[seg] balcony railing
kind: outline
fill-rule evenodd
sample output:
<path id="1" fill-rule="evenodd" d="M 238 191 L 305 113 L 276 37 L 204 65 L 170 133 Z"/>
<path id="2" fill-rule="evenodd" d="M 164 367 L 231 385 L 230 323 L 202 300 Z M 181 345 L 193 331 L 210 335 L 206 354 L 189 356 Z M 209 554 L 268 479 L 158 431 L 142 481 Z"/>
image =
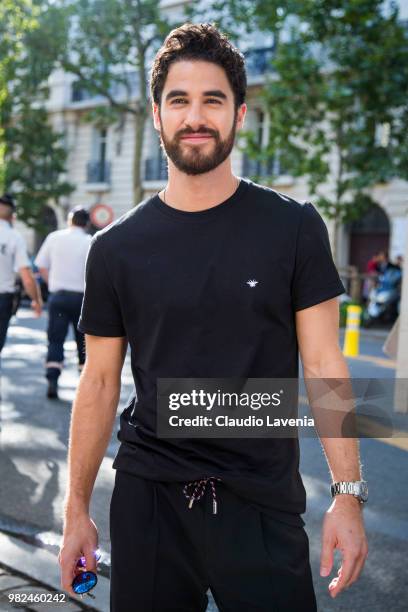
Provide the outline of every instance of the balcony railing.
<path id="1" fill-rule="evenodd" d="M 159 181 L 163 181 L 167 180 L 167 160 L 159 156 L 154 158 L 147 158 L 145 161 L 145 166 L 144 179 L 147 181 L 152 181 L 156 180 Z"/>
<path id="2" fill-rule="evenodd" d="M 139 80 L 137 72 L 129 72 L 126 77 L 127 81 L 127 87 L 125 83 L 113 83 L 109 90 L 110 95 L 118 99 L 126 98 L 127 94 L 133 97 L 139 92 Z M 80 102 L 92 100 L 93 101 L 102 101 L 106 99 L 103 95 L 90 91 L 79 80 L 72 83 L 71 98 L 71 102 Z"/>
<path id="3" fill-rule="evenodd" d="M 111 175 L 111 163 L 107 161 L 97 160 L 87 162 L 87 183 L 110 183 Z"/>
<path id="4" fill-rule="evenodd" d="M 279 164 L 276 163 L 276 159 L 272 158 L 267 161 L 263 161 L 249 158 L 245 153 L 242 159 L 242 174 L 247 177 L 254 176 L 258 176 L 263 177 L 275 175 L 275 176 L 280 174 Z"/>
<path id="5" fill-rule="evenodd" d="M 245 56 L 246 70 L 249 77 L 262 75 L 273 70 L 270 64 L 275 52 L 275 48 L 272 46 L 270 47 L 250 49 L 244 54 Z"/>
<path id="6" fill-rule="evenodd" d="M 268 47 L 250 49 L 245 53 L 246 67 L 247 72 L 250 77 L 262 75 L 271 70 L 270 65 L 270 61 L 273 57 L 274 53 L 274 46 Z M 113 83 L 110 89 L 110 94 L 115 98 L 126 98 L 129 93 L 132 98 L 138 95 L 139 91 L 139 77 L 136 71 L 132 71 L 127 74 L 127 86 L 123 83 Z M 103 95 L 88 90 L 84 84 L 77 80 L 72 83 L 71 98 L 71 102 L 82 102 L 91 100 L 95 102 L 102 101 L 106 99 Z"/>
<path id="7" fill-rule="evenodd" d="M 72 83 L 71 96 L 71 102 L 82 102 L 86 100 L 102 101 L 104 99 L 103 96 L 97 94 L 89 91 L 85 87 L 81 85 L 79 81 Z"/>

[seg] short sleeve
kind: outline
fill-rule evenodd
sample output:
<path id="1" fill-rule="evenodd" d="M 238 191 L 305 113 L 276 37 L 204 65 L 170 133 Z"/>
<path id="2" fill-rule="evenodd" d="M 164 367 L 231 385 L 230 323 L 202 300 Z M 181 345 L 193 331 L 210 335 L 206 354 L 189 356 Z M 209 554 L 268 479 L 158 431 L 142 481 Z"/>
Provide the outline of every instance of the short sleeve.
<path id="1" fill-rule="evenodd" d="M 14 272 L 18 273 L 21 268 L 31 267 L 31 265 L 27 253 L 26 245 L 24 240 L 22 236 L 16 233 L 16 246 L 14 262 Z"/>
<path id="2" fill-rule="evenodd" d="M 78 330 L 87 334 L 108 337 L 121 337 L 126 335 L 123 323 L 119 301 L 106 264 L 103 241 L 96 237 L 91 242 L 87 257 L 85 269 L 85 289 L 80 318 L 78 324 Z"/>
<path id="3" fill-rule="evenodd" d="M 297 241 L 295 268 L 292 286 L 292 299 L 295 312 L 310 307 L 324 301 L 343 294 L 345 290 L 333 260 L 327 228 L 321 216 L 313 205 L 309 202 L 302 205 L 301 219 Z"/>
<path id="4" fill-rule="evenodd" d="M 35 259 L 35 264 L 38 268 L 42 268 L 49 269 L 50 267 L 50 234 L 44 241 Z"/>

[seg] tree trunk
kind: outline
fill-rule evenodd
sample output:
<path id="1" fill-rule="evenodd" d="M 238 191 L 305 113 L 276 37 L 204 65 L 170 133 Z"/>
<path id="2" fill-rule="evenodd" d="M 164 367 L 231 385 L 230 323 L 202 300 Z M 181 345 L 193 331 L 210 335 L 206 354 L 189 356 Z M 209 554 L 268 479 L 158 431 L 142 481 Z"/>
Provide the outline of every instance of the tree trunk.
<path id="1" fill-rule="evenodd" d="M 142 184 L 143 175 L 142 170 L 142 161 L 143 145 L 146 120 L 148 116 L 148 101 L 146 81 L 146 49 L 142 43 L 140 30 L 136 26 L 135 34 L 138 62 L 139 88 L 139 99 L 137 103 L 137 111 L 135 115 L 134 151 L 133 166 L 133 206 L 137 206 L 142 201 L 144 196 L 144 192 Z M 142 7 L 138 1 L 137 5 L 138 13 L 138 18 L 137 23 L 140 23 Z"/>
<path id="2" fill-rule="evenodd" d="M 133 170 L 133 206 L 136 206 L 143 200 L 144 192 L 142 184 L 142 158 L 144 134 L 147 116 L 147 114 L 143 109 L 135 115 L 134 138 Z"/>
<path id="3" fill-rule="evenodd" d="M 338 256 L 338 230 L 340 225 L 338 216 L 336 215 L 333 220 L 333 228 L 331 245 L 332 251 L 333 259 L 337 267 L 339 266 L 339 261 L 337 260 Z"/>

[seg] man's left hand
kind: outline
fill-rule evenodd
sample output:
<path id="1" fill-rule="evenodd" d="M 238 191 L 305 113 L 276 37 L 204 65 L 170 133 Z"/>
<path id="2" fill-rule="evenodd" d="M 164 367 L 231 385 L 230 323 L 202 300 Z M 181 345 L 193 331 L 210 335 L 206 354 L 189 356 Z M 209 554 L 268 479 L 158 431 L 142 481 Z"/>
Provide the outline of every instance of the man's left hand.
<path id="1" fill-rule="evenodd" d="M 36 316 L 36 317 L 40 317 L 42 313 L 43 305 L 41 301 L 37 300 L 32 300 L 31 303 L 31 307 L 33 310 Z"/>
<path id="2" fill-rule="evenodd" d="M 357 498 L 347 494 L 343 494 L 335 497 L 332 504 L 325 514 L 322 530 L 322 545 L 320 571 L 321 576 L 327 577 L 332 572 L 334 549 L 340 549 L 342 556 L 342 563 L 337 576 L 331 582 L 329 586 L 329 593 L 333 598 L 357 580 L 362 570 L 368 554 L 368 546 L 364 526 L 362 512 L 362 505 Z"/>

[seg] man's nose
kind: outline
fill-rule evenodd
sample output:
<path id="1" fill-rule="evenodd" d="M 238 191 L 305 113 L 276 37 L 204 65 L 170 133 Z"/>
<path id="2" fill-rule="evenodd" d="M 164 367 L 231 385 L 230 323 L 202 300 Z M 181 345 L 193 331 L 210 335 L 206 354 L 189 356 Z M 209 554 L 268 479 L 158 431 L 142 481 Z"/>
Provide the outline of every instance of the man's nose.
<path id="1" fill-rule="evenodd" d="M 185 123 L 189 126 L 194 130 L 198 130 L 200 127 L 205 126 L 205 120 L 203 112 L 202 104 L 198 103 L 191 103 L 188 108 L 187 114 L 185 118 Z"/>

